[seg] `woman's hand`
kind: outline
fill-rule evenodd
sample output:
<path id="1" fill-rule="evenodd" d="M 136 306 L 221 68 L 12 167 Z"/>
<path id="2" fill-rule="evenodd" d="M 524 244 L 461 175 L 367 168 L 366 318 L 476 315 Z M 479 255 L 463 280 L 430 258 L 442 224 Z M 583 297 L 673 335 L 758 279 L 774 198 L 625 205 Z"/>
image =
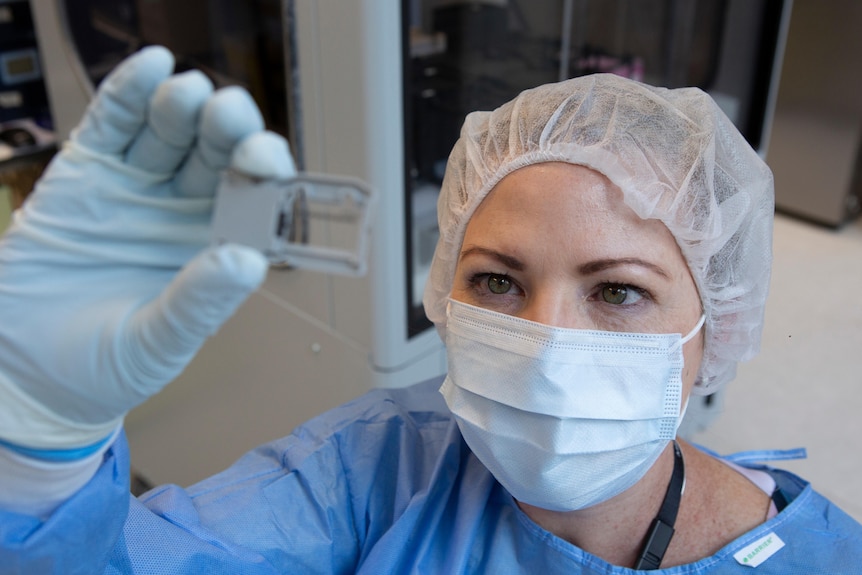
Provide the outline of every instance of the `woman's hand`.
<path id="1" fill-rule="evenodd" d="M 257 251 L 234 245 L 208 247 L 212 198 L 221 171 L 229 167 L 261 177 L 289 177 L 295 170 L 285 140 L 263 129 L 263 120 L 249 94 L 235 87 L 214 91 L 207 77 L 196 71 L 172 75 L 174 60 L 167 50 L 153 46 L 127 59 L 104 81 L 82 121 L 61 153 L 53 160 L 0 244 L 0 439 L 13 447 L 72 452 L 102 441 L 117 428 L 126 412 L 158 391 L 182 371 L 207 338 L 221 326 L 265 277 L 268 262 Z"/>

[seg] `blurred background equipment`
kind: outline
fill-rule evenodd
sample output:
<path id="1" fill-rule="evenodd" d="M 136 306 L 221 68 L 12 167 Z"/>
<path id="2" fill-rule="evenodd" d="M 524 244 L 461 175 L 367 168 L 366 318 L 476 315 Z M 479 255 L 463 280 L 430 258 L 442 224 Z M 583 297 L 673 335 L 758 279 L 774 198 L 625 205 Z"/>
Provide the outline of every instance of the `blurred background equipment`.
<path id="1" fill-rule="evenodd" d="M 761 155 L 766 152 L 790 3 L 785 0 L 396 0 L 188 0 L 32 0 L 55 131 L 64 139 L 83 111 L 95 85 L 123 58 L 146 44 L 161 43 L 175 52 L 179 68 L 201 68 L 218 85 L 245 85 L 260 106 L 269 128 L 288 137 L 300 170 L 352 176 L 368 183 L 377 193 L 368 274 L 361 278 L 342 278 L 298 270 L 271 273 L 265 285 L 207 345 L 177 382 L 128 417 L 127 428 L 134 465 L 152 481 L 188 484 L 220 469 L 253 445 L 286 434 L 304 420 L 374 387 L 407 385 L 446 372 L 443 346 L 421 307 L 422 292 L 437 237 L 436 200 L 447 157 L 468 111 L 494 108 L 528 87 L 597 71 L 610 72 L 665 86 L 696 85 L 711 93 Z M 694 420 L 704 427 L 713 410 L 690 407 Z"/>
<path id="2" fill-rule="evenodd" d="M 0 172 L 21 164 L 18 160 L 36 158 L 37 162 L 42 160 L 44 155 L 53 153 L 55 141 L 53 125 L 40 57 L 37 37 L 29 2 L 25 0 L 2 0 L 0 4 Z"/>
<path id="3" fill-rule="evenodd" d="M 830 3 L 811 0 L 796 0 L 787 42 L 785 62 L 773 128 L 772 143 L 767 160 L 775 175 L 777 208 L 783 212 L 808 221 L 837 229 L 857 217 L 862 209 L 862 77 L 854 71 L 862 60 L 862 4 L 855 0 L 834 0 Z"/>

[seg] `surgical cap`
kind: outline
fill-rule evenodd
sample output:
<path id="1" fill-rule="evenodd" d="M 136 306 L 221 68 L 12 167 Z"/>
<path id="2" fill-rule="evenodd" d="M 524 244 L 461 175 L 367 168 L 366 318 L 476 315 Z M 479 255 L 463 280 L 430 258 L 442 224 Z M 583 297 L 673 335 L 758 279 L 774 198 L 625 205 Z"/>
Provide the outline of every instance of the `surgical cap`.
<path id="1" fill-rule="evenodd" d="M 466 117 L 460 136 L 450 155 L 438 203 L 439 238 L 424 295 L 425 312 L 445 341 L 446 309 L 466 227 L 476 208 L 502 178 L 521 167 L 546 162 L 565 162 L 596 169 L 622 190 L 625 203 L 644 219 L 657 219 L 664 223 L 676 240 L 695 280 L 705 316 L 704 354 L 694 391 L 699 394 L 711 393 L 735 376 L 737 362 L 752 358 L 759 349 L 770 276 L 774 201 L 772 172 L 707 93 L 695 88 L 666 89 L 653 87 L 608 73 L 581 77 L 528 90 L 492 112 L 473 112 Z"/>

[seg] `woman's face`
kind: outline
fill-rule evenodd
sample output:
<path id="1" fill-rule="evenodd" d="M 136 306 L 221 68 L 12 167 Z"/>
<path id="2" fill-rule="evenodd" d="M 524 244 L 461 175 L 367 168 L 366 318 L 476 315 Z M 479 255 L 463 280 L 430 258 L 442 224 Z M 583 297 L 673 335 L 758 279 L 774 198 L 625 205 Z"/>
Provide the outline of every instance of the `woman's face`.
<path id="1" fill-rule="evenodd" d="M 467 227 L 452 290 L 452 298 L 469 304 L 557 327 L 643 333 L 689 333 L 701 317 L 701 306 L 697 290 L 681 252 L 669 230 L 658 220 L 641 220 L 623 201 L 622 191 L 601 174 L 585 167 L 562 163 L 540 163 L 520 169 L 503 178 L 478 207 Z M 684 346 L 684 398 L 690 392 L 702 358 L 703 332 Z"/>

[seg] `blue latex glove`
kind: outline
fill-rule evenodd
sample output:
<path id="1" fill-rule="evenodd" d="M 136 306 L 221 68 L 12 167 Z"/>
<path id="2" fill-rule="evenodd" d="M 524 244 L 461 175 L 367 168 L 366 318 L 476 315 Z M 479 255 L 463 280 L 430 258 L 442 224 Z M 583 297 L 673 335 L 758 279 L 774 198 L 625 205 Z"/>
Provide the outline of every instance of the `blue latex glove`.
<path id="1" fill-rule="evenodd" d="M 61 153 L 56 157 L 0 242 L 0 439 L 9 446 L 78 454 L 108 437 L 119 427 L 126 412 L 157 392 L 180 373 L 205 341 L 263 281 L 268 266 L 264 256 L 250 249 L 232 245 L 208 248 L 212 199 L 220 172 L 228 166 L 263 177 L 288 177 L 295 171 L 285 140 L 263 130 L 262 117 L 247 92 L 235 87 L 216 91 L 199 71 L 172 76 L 173 58 L 167 50 L 156 47 L 143 50 L 123 63 L 104 81 L 82 121 Z"/>

